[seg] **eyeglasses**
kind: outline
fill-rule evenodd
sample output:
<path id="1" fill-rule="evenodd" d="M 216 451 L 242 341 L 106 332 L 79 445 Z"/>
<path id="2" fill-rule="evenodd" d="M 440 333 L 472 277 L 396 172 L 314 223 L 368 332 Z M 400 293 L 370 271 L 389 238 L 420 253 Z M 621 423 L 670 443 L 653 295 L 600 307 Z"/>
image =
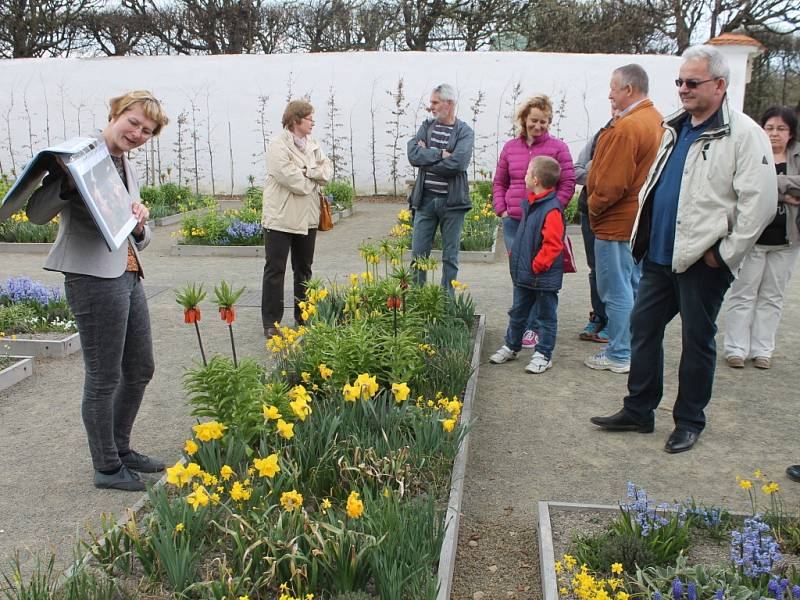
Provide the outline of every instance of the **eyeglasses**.
<path id="1" fill-rule="evenodd" d="M 691 79 L 686 80 L 679 78 L 675 80 L 675 85 L 679 88 L 685 84 L 688 89 L 696 89 L 700 85 L 709 82 L 714 81 L 718 78 L 713 78 L 705 80 L 700 81 Z"/>
<path id="2" fill-rule="evenodd" d="M 781 133 L 785 133 L 789 132 L 789 127 L 785 126 L 773 126 L 769 125 L 764 127 L 764 131 L 767 132 L 773 132 L 773 131 Z"/>
<path id="3" fill-rule="evenodd" d="M 315 121 L 313 117 L 309 116 L 305 117 L 303 117 L 303 120 L 306 120 L 313 124 L 315 123 Z"/>

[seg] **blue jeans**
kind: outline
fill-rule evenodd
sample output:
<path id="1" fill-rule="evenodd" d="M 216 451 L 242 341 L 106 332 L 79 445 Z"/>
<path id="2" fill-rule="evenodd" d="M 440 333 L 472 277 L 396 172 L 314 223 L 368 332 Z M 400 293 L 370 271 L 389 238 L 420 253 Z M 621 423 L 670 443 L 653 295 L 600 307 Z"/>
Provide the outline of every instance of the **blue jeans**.
<path id="1" fill-rule="evenodd" d="M 711 398 L 716 360 L 716 320 L 725 294 L 734 278 L 727 268 L 711 268 L 701 259 L 683 273 L 673 273 L 670 266 L 656 264 L 645 260 L 641 284 L 631 317 L 633 351 L 628 382 L 628 395 L 624 400 L 625 410 L 637 421 L 644 424 L 653 422 L 655 410 L 663 396 L 663 340 L 665 327 L 678 313 L 681 317 L 682 349 L 678 374 L 678 394 L 673 410 L 673 417 L 676 427 L 696 432 L 702 431 L 705 425 L 704 410 Z"/>
<path id="2" fill-rule="evenodd" d="M 598 319 L 604 328 L 608 320 L 603 302 L 600 298 L 597 287 L 595 263 L 595 236 L 591 229 L 589 222 L 589 218 L 587 214 L 581 214 L 581 230 L 589 273 L 588 275 L 590 287 L 590 297 L 592 309 L 596 319 Z"/>
<path id="3" fill-rule="evenodd" d="M 628 241 L 619 241 L 595 239 L 595 249 L 596 273 L 598 293 L 604 303 L 608 320 L 606 331 L 610 339 L 605 351 L 609 359 L 621 363 L 629 363 L 631 356 L 630 314 L 633 307 L 641 274 L 640 267 L 634 263 Z"/>
<path id="4" fill-rule="evenodd" d="M 431 251 L 437 227 L 441 228 L 442 240 L 442 272 L 441 285 L 448 293 L 453 294 L 452 280 L 457 279 L 459 264 L 458 258 L 461 234 L 466 211 L 462 210 L 447 210 L 446 205 L 447 200 L 446 196 L 430 195 L 425 191 L 420 208 L 416 209 L 413 226 L 412 241 L 412 258 L 428 257 Z M 415 269 L 416 284 L 423 286 L 426 282 L 426 272 Z"/>
<path id="5" fill-rule="evenodd" d="M 522 349 L 522 337 L 527 325 L 529 316 L 535 307 L 538 316 L 539 330 L 539 340 L 535 350 L 550 360 L 556 343 L 557 323 L 558 291 L 535 290 L 514 285 L 512 308 L 508 311 L 509 323 L 505 339 L 505 343 L 508 348 L 517 352 Z"/>
<path id="6" fill-rule="evenodd" d="M 508 216 L 502 218 L 504 242 L 508 253 L 510 254 L 517 231 L 519 227 L 520 221 Z M 526 330 L 539 331 L 540 326 L 540 322 L 537 311 L 537 304 L 533 304 L 526 326 Z"/>

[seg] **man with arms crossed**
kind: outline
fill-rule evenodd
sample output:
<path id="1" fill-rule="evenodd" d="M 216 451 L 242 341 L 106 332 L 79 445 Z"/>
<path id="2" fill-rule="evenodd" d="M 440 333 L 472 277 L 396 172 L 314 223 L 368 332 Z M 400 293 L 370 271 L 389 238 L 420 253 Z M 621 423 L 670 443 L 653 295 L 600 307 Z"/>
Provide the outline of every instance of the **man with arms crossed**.
<path id="1" fill-rule="evenodd" d="M 459 263 L 458 259 L 461 233 L 466 212 L 472 208 L 467 173 L 473 150 L 474 133 L 468 125 L 455 117 L 456 97 L 454 87 L 443 83 L 432 90 L 429 110 L 434 118 L 423 122 L 415 137 L 408 141 L 407 152 L 410 164 L 419 169 L 417 179 L 409 200 L 414 213 L 412 240 L 412 254 L 414 259 L 429 256 L 437 227 L 442 229 L 442 285 L 449 293 L 453 294 L 452 281 L 457 278 Z M 415 268 L 417 284 L 425 284 L 426 272 Z"/>

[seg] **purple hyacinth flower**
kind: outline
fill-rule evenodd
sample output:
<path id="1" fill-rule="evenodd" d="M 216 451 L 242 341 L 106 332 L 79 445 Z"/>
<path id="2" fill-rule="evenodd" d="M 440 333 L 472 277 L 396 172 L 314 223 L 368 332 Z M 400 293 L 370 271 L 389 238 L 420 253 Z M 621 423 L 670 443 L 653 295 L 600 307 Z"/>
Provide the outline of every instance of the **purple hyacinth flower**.
<path id="1" fill-rule="evenodd" d="M 672 583 L 672 593 L 675 600 L 682 598 L 683 594 L 683 587 L 681 581 L 676 577 Z"/>

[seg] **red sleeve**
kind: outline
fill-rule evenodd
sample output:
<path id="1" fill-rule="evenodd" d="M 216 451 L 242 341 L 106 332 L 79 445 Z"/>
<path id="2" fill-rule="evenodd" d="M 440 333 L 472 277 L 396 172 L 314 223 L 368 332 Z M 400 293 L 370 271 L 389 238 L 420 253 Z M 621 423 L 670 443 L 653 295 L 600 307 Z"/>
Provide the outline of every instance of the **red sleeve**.
<path id="1" fill-rule="evenodd" d="M 559 255 L 563 250 L 563 246 L 564 226 L 562 214 L 559 210 L 554 209 L 549 212 L 545 218 L 542 230 L 543 241 L 539 251 L 534 258 L 532 262 L 533 272 L 537 274 L 548 270 Z"/>

